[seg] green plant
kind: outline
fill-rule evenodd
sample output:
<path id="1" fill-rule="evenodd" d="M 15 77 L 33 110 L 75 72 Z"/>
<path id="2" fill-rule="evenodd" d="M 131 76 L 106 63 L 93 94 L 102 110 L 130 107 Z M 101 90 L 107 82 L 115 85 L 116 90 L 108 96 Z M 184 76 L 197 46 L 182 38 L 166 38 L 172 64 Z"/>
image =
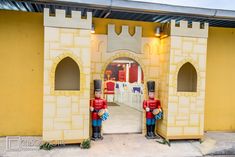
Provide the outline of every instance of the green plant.
<path id="1" fill-rule="evenodd" d="M 40 144 L 40 149 L 46 150 L 50 150 L 53 149 L 54 145 L 49 143 L 50 142 L 47 142 L 43 143 L 41 146 Z"/>
<path id="2" fill-rule="evenodd" d="M 86 139 L 81 143 L 80 147 L 83 149 L 89 149 L 90 147 L 90 139 Z"/>

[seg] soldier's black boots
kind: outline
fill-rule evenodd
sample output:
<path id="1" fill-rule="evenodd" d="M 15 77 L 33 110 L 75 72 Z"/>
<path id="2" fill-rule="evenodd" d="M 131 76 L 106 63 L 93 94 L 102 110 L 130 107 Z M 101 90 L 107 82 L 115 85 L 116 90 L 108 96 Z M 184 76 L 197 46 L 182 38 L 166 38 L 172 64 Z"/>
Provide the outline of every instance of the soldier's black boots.
<path id="1" fill-rule="evenodd" d="M 92 126 L 92 135 L 91 140 L 96 141 L 98 140 L 98 127 L 96 126 Z"/>
<path id="2" fill-rule="evenodd" d="M 95 141 L 99 140 L 103 140 L 103 137 L 101 135 L 101 126 L 92 126 L 92 135 L 91 140 Z"/>
<path id="3" fill-rule="evenodd" d="M 152 138 L 151 135 L 151 125 L 146 125 L 146 130 L 147 128 L 146 133 L 145 137 L 148 139 L 151 139 Z"/>
<path id="4" fill-rule="evenodd" d="M 98 138 L 101 140 L 103 140 L 103 136 L 101 134 L 101 126 L 99 126 L 98 129 Z"/>

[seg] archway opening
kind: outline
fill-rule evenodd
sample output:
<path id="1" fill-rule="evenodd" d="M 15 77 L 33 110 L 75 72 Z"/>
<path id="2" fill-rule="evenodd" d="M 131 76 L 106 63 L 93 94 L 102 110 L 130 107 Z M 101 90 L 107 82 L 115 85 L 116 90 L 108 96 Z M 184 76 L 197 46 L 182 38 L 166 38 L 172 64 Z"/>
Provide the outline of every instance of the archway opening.
<path id="1" fill-rule="evenodd" d="M 67 58 L 62 59 L 58 64 L 55 71 L 55 90 L 80 90 L 80 71 L 79 67 L 75 61 L 71 58 L 69 57 L 65 57 Z"/>
<path id="2" fill-rule="evenodd" d="M 110 63 L 107 66 L 104 72 L 104 96 L 108 103 L 108 107 L 110 112 L 110 116 L 109 120 L 104 122 L 103 129 L 104 133 L 140 133 L 142 130 L 142 104 L 144 97 L 143 91 L 144 85 L 144 78 L 143 71 L 139 63 L 132 59 L 127 57 L 121 57 L 116 59 L 115 59 Z"/>
<path id="3" fill-rule="evenodd" d="M 197 90 L 197 74 L 196 70 L 192 64 L 188 62 L 183 65 L 182 66 L 179 71 L 178 73 L 177 80 L 177 91 L 180 92 L 196 92 Z"/>

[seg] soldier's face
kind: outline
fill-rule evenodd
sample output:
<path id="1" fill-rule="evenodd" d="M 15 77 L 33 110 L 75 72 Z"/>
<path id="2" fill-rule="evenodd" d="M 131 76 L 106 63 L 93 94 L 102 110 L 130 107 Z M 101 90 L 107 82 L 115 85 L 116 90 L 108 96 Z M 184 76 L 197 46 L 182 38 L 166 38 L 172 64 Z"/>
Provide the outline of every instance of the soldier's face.
<path id="1" fill-rule="evenodd" d="M 101 91 L 95 91 L 95 96 L 96 98 L 100 98 L 101 96 Z"/>
<path id="2" fill-rule="evenodd" d="M 149 98 L 154 98 L 155 94 L 155 92 L 149 92 Z"/>

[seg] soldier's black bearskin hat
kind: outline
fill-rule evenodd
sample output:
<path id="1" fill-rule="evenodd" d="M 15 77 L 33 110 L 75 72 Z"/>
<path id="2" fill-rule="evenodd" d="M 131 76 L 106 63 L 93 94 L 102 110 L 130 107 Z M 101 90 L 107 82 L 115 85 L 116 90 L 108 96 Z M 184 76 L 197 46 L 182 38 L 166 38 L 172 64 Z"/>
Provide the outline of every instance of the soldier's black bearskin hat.
<path id="1" fill-rule="evenodd" d="M 147 84 L 148 92 L 155 92 L 155 81 L 148 81 Z"/>
<path id="2" fill-rule="evenodd" d="M 94 91 L 101 91 L 101 87 L 102 81 L 100 80 L 94 80 Z"/>

